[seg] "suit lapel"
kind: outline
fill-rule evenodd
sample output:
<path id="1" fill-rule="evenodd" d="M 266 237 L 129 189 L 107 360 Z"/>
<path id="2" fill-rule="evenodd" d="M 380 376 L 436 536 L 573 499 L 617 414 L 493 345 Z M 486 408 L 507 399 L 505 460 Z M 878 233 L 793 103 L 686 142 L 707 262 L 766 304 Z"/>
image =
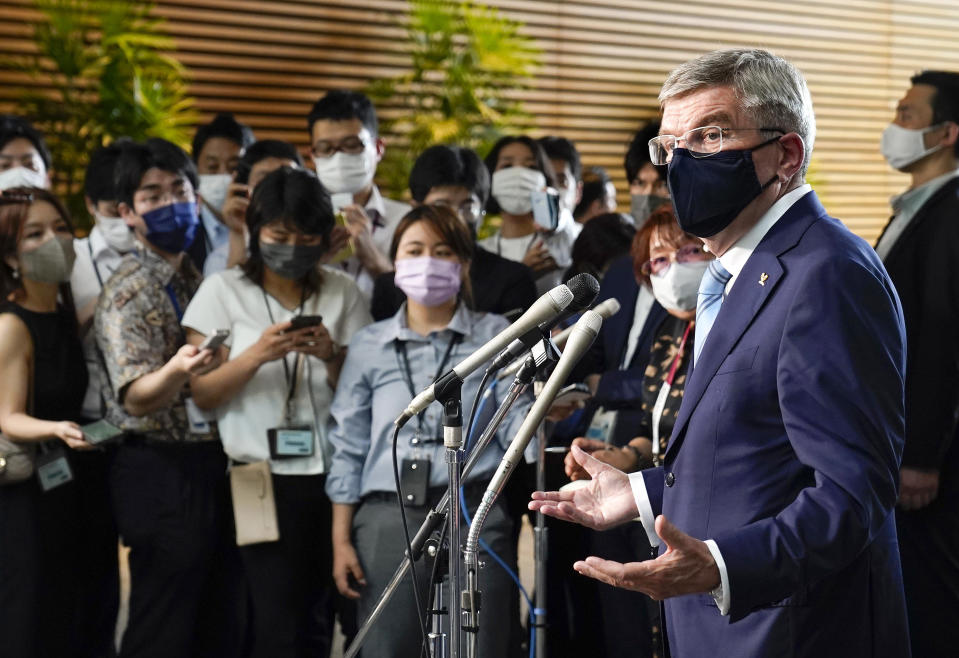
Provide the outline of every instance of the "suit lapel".
<path id="1" fill-rule="evenodd" d="M 667 450 L 666 457 L 678 450 L 688 421 L 718 369 L 763 306 L 776 289 L 785 274 L 779 259 L 780 255 L 794 246 L 811 223 L 823 215 L 824 211 L 815 194 L 811 193 L 801 198 L 777 221 L 750 256 L 725 300 L 703 347 L 700 362 L 694 364 L 693 371 L 687 381 L 683 399 Z"/>
<path id="2" fill-rule="evenodd" d="M 920 207 L 891 247 L 884 262 L 892 262 L 899 252 L 908 241 L 908 237 L 918 229 L 926 218 L 930 216 L 930 209 L 934 208 L 945 196 L 955 196 L 959 187 L 959 177 L 955 177 L 945 183 Z M 877 239 L 876 245 L 880 244 Z"/>

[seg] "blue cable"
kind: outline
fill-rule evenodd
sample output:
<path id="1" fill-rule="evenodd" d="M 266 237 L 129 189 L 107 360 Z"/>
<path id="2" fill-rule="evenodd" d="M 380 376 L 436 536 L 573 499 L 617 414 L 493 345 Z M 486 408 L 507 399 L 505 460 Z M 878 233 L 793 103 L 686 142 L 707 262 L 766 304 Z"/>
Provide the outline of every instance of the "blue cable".
<path id="1" fill-rule="evenodd" d="M 518 576 L 501 557 L 497 555 L 483 539 L 479 537 L 479 544 L 490 557 L 503 568 L 517 586 L 527 604 L 530 624 L 530 645 L 529 658 L 535 658 L 535 616 L 539 611 L 535 608 L 531 599 L 520 581 Z M 466 505 L 463 487 L 460 486 L 460 507 L 467 527 L 471 526 L 471 519 Z M 482 396 L 475 416 L 478 420 L 487 398 Z M 469 447 L 475 430 L 475 426 L 470 429 L 467 439 L 467 450 Z M 489 385 L 488 390 L 495 388 L 497 381 L 493 380 Z"/>

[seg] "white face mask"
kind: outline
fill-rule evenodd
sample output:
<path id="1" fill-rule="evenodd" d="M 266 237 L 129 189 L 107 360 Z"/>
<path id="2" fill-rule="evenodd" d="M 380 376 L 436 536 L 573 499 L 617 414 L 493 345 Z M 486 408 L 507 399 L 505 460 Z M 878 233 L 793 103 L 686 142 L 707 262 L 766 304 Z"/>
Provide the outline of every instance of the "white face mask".
<path id="1" fill-rule="evenodd" d="M 901 170 L 930 154 L 941 149 L 943 145 L 938 144 L 926 149 L 924 141 L 924 135 L 940 126 L 939 124 L 922 129 L 908 129 L 893 123 L 888 125 L 882 134 L 880 145 L 880 151 L 890 166 L 897 170 Z"/>
<path id="2" fill-rule="evenodd" d="M 23 166 L 9 169 L 0 173 L 0 191 L 11 189 L 17 187 L 32 187 L 45 189 L 48 187 L 46 174 Z"/>
<path id="3" fill-rule="evenodd" d="M 532 202 L 531 193 L 546 188 L 546 179 L 544 174 L 537 170 L 524 167 L 512 166 L 493 172 L 491 193 L 504 212 L 514 215 L 522 215 L 532 211 Z"/>
<path id="4" fill-rule="evenodd" d="M 121 217 L 110 217 L 96 213 L 95 216 L 97 226 L 105 241 L 109 247 L 122 254 L 133 250 L 134 246 L 134 233 Z"/>
<path id="5" fill-rule="evenodd" d="M 343 193 L 355 194 L 371 184 L 375 173 L 376 165 L 376 156 L 375 147 L 368 144 L 363 153 L 355 154 L 348 154 L 338 151 L 332 156 L 327 158 L 313 157 L 317 175 L 320 181 L 330 194 Z"/>
<path id="6" fill-rule="evenodd" d="M 707 270 L 710 260 L 684 263 L 673 263 L 661 274 L 650 274 L 650 280 L 654 296 L 659 303 L 668 310 L 679 311 L 690 311 L 696 308 L 699 287 L 703 276 Z"/>
<path id="7" fill-rule="evenodd" d="M 232 181 L 232 177 L 228 174 L 200 174 L 198 192 L 204 202 L 217 210 L 222 209 L 227 195 L 228 188 Z"/>

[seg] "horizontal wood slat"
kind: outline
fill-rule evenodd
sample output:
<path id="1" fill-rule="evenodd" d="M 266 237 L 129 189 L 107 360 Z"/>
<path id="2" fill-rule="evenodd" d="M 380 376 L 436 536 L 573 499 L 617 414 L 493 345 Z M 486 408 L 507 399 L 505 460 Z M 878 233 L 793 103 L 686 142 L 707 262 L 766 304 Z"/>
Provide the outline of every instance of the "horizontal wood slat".
<path id="1" fill-rule="evenodd" d="M 657 93 L 666 74 L 680 62 L 715 47 L 748 45 L 767 47 L 797 63 L 808 79 L 817 113 L 818 130 L 812 174 L 828 208 L 867 240 L 874 240 L 888 215 L 888 197 L 905 187 L 906 178 L 889 170 L 878 152 L 878 139 L 911 75 L 922 68 L 955 68 L 959 58 L 959 5 L 952 0 L 808 0 L 801 3 L 773 0 L 491 0 L 487 3 L 524 22 L 523 33 L 535 39 L 542 53 L 542 67 L 528 88 L 511 91 L 535 118 L 535 135 L 562 134 L 577 142 L 586 165 L 606 166 L 616 182 L 621 207 L 629 207 L 621 161 L 633 129 L 658 114 Z M 263 2 L 259 0 L 160 0 L 154 14 L 165 19 L 178 48 L 177 58 L 188 67 L 197 108 L 205 119 L 219 111 L 230 110 L 253 127 L 259 137 L 287 139 L 306 152 L 305 116 L 312 102 L 329 88 L 360 88 L 375 78 L 400 74 L 407 63 L 402 19 L 407 9 L 407 0 L 298 0 Z M 0 57 L 32 52 L 31 23 L 37 16 L 30 0 L 0 0 Z M 0 111 L 10 111 L 24 87 L 44 88 L 9 66 L 0 70 Z M 398 118 L 407 110 L 398 103 L 387 103 L 378 109 L 382 117 Z M 404 144 L 403 135 L 385 135 L 388 144 Z"/>

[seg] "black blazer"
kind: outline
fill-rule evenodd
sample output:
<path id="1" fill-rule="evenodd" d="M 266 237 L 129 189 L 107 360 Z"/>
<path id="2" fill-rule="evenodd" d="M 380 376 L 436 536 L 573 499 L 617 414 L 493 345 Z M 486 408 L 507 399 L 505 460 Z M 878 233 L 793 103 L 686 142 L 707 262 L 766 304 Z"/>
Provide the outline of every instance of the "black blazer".
<path id="1" fill-rule="evenodd" d="M 959 409 L 959 178 L 953 178 L 941 187 L 919 210 L 894 244 L 885 259 L 884 264 L 898 292 L 903 309 L 907 336 L 906 405 L 906 438 L 902 464 L 909 467 L 939 469 L 956 432 L 956 414 Z"/>
<path id="2" fill-rule="evenodd" d="M 538 297 L 531 270 L 525 265 L 502 257 L 476 245 L 470 271 L 474 310 L 501 314 L 512 320 L 527 310 Z M 394 285 L 394 272 L 387 272 L 375 278 L 371 304 L 371 315 L 377 321 L 392 317 L 406 299 L 405 294 Z"/>

